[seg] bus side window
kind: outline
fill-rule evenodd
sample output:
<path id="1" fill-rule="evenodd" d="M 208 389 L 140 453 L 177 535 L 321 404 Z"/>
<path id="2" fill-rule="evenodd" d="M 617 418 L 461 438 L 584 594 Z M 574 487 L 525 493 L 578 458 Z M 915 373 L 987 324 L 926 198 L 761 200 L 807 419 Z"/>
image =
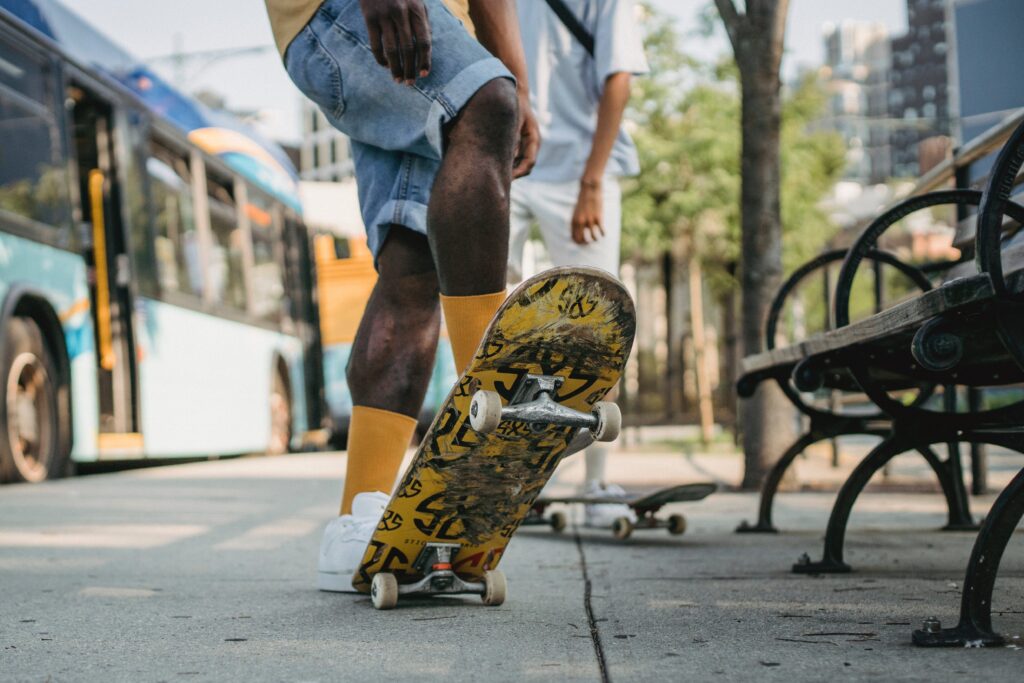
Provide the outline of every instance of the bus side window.
<path id="1" fill-rule="evenodd" d="M 227 306 L 242 311 L 246 310 L 246 294 L 244 268 L 244 237 L 239 221 L 236 204 L 232 193 L 226 185 L 211 179 L 208 184 L 211 234 L 211 247 L 208 265 L 208 282 L 210 283 L 212 300 L 215 304 Z"/>
<path id="2" fill-rule="evenodd" d="M 55 109 L 57 84 L 53 70 L 47 62 L 9 44 L 0 35 L 0 218 L 35 236 L 66 246 L 71 242 L 70 188 L 63 136 Z"/>
<path id="3" fill-rule="evenodd" d="M 146 131 L 148 123 L 144 114 L 140 110 L 128 109 L 123 116 L 118 118 L 116 134 L 125 152 L 121 157 L 120 185 L 125 206 L 129 244 L 132 257 L 132 268 L 139 294 L 149 297 L 158 296 L 160 291 L 158 266 L 156 262 L 153 223 L 154 216 L 147 192 L 148 186 L 144 171 L 149 149 L 148 135 Z"/>
<path id="4" fill-rule="evenodd" d="M 277 325 L 281 323 L 283 312 L 283 300 L 285 292 L 284 275 L 281 265 L 281 256 L 278 252 L 282 244 L 281 229 L 273 214 L 271 201 L 254 189 L 249 188 L 249 204 L 246 208 L 251 227 L 253 246 L 253 257 L 252 288 L 253 298 L 251 312 L 261 320 Z"/>
<path id="5" fill-rule="evenodd" d="M 150 180 L 154 218 L 155 237 L 154 250 L 158 267 L 159 282 L 162 291 L 201 296 L 203 284 L 199 247 L 199 239 L 194 217 L 190 175 L 186 161 L 181 157 L 162 147 L 155 145 L 146 165 Z"/>

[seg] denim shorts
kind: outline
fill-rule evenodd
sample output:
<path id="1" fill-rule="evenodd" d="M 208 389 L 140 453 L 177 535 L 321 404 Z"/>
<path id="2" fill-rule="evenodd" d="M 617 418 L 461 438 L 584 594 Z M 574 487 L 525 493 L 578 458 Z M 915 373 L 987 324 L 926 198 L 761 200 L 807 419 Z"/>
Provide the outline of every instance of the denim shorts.
<path id="1" fill-rule="evenodd" d="M 427 203 L 444 152 L 442 129 L 483 85 L 497 78 L 514 78 L 507 68 L 474 39 L 440 0 L 425 0 L 432 34 L 431 72 L 427 77 L 417 79 L 414 86 L 395 83 L 389 70 L 379 65 L 371 52 L 366 25 L 358 0 L 326 0 L 286 50 L 284 61 L 289 75 L 298 88 L 321 109 L 333 126 L 350 137 L 362 216 L 366 227 L 368 243 L 376 261 L 391 225 L 398 225 L 427 234 Z"/>

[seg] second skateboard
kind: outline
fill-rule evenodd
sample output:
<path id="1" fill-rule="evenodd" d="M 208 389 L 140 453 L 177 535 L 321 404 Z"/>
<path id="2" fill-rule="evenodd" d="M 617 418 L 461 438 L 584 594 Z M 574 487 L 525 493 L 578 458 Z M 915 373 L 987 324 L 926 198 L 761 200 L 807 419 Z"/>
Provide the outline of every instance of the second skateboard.
<path id="1" fill-rule="evenodd" d="M 613 521 L 611 529 L 615 538 L 626 539 L 636 530 L 643 530 L 665 528 L 673 535 L 685 534 L 687 526 L 686 518 L 680 514 L 674 514 L 664 518 L 656 516 L 662 507 L 671 503 L 692 502 L 702 500 L 718 490 L 715 483 L 697 483 L 680 485 L 644 492 L 628 492 L 624 494 L 590 495 L 583 494 L 566 496 L 541 497 L 536 500 L 524 525 L 548 525 L 555 531 L 562 531 L 569 524 L 565 512 L 557 511 L 545 518 L 545 512 L 550 505 L 559 503 L 610 504 L 625 505 L 634 512 L 636 520 L 624 515 Z"/>

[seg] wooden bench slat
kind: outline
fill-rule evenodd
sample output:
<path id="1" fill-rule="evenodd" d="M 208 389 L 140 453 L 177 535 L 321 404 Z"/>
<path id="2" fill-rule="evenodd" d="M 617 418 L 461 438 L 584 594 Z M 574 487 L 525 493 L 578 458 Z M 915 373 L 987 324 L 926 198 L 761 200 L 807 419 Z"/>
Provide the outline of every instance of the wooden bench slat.
<path id="1" fill-rule="evenodd" d="M 975 275 L 951 281 L 936 289 L 848 326 L 811 337 L 797 344 L 746 357 L 741 363 L 743 375 L 763 372 L 776 368 L 795 365 L 806 358 L 821 355 L 880 340 L 914 330 L 932 318 L 959 308 L 981 303 L 993 298 L 994 292 L 989 278 L 985 275 Z M 1019 285 L 1024 278 L 1024 271 L 1017 271 L 1010 276 Z"/>

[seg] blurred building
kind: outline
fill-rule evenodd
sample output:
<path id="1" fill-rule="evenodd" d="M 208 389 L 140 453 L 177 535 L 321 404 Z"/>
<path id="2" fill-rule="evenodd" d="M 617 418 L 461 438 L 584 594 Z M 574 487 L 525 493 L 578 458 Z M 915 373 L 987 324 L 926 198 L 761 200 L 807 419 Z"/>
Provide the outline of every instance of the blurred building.
<path id="1" fill-rule="evenodd" d="M 952 0 L 953 10 L 954 59 L 951 64 L 953 80 L 958 86 L 951 105 L 959 123 L 958 140 L 966 141 L 980 134 L 1017 109 L 1024 106 L 1024 42 L 1021 38 L 1021 31 L 1024 26 L 1024 3 L 1020 0 Z M 988 169 L 978 168 L 977 173 L 985 173 Z"/>
<path id="2" fill-rule="evenodd" d="M 846 179 L 862 183 L 876 183 L 885 181 L 891 174 L 888 116 L 888 90 L 890 61 L 890 44 L 888 28 L 884 24 L 873 22 L 843 21 L 840 25 L 829 24 L 824 27 L 826 62 L 821 72 L 829 98 L 827 113 L 822 123 L 824 127 L 837 131 L 847 143 L 847 158 Z"/>
<path id="3" fill-rule="evenodd" d="M 302 136 L 298 151 L 300 181 L 299 185 L 304 211 L 304 219 L 314 233 L 331 234 L 342 237 L 358 237 L 365 234 L 359 208 L 358 195 L 348 137 L 333 127 L 319 108 L 306 98 L 302 98 L 301 105 Z"/>
<path id="4" fill-rule="evenodd" d="M 302 180 L 321 182 L 340 182 L 352 178 L 354 174 L 348 137 L 330 125 L 323 113 L 310 101 L 303 97 L 301 105 L 302 137 L 299 172 Z"/>
<path id="5" fill-rule="evenodd" d="M 922 141 L 937 136 L 950 136 L 952 132 L 950 103 L 952 95 L 949 74 L 950 26 L 948 8 L 949 0 L 907 0 L 908 32 L 892 40 L 891 49 L 890 89 L 888 95 L 889 115 L 892 120 L 890 135 L 892 174 L 898 177 L 914 177 L 921 173 L 922 165 L 927 166 L 934 146 L 929 147 L 929 159 L 923 159 L 919 147 Z"/>
<path id="6" fill-rule="evenodd" d="M 366 236 L 359 208 L 358 194 L 354 176 L 341 182 L 326 182 L 303 180 L 299 182 L 299 191 L 303 207 L 303 219 L 313 234 L 329 234 L 339 237 L 350 237 L 361 238 Z"/>

